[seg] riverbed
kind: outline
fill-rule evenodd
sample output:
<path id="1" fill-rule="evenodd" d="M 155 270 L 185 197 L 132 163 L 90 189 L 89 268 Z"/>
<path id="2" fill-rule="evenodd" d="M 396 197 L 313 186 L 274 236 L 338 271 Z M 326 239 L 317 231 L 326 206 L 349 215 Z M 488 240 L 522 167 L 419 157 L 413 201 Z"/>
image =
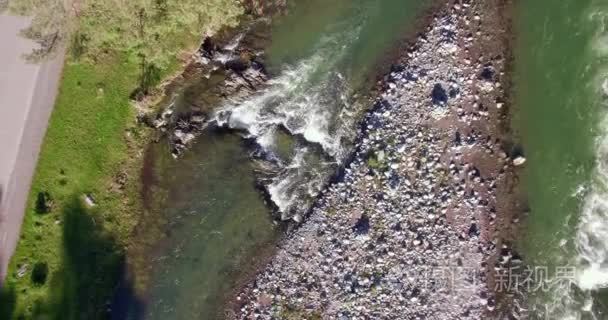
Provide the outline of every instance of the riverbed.
<path id="1" fill-rule="evenodd" d="M 142 194 L 148 211 L 147 218 L 156 221 L 144 223 L 138 230 L 142 243 L 148 244 L 131 259 L 138 268 L 132 272 L 139 281 L 139 299 L 133 301 L 131 316 L 142 319 L 220 319 L 227 297 L 269 252 L 282 230 L 285 219 L 302 219 L 318 193 L 348 155 L 356 132 L 356 124 L 369 104 L 357 102 L 357 97 L 363 97 L 375 85 L 376 68 L 393 47 L 411 33 L 419 15 L 429 6 L 415 1 L 340 0 L 330 2 L 315 0 L 293 2 L 287 15 L 276 19 L 271 28 L 271 45 L 265 49 L 265 66 L 270 76 L 268 84 L 262 91 L 243 101 L 218 103 L 216 119 L 178 159 L 173 159 L 165 141 L 151 145 L 146 154 L 146 161 L 143 176 L 145 188 Z M 260 175 L 260 162 L 269 160 L 278 168 L 272 175 Z M 241 39 L 237 33 L 232 42 L 236 47 Z M 204 87 L 188 81 L 190 88 Z"/>
<path id="2" fill-rule="evenodd" d="M 143 197 L 156 222 L 151 224 L 149 234 L 162 234 L 160 238 L 145 239 L 146 230 L 139 231 L 149 246 L 136 260 L 147 267 L 135 272 L 143 281 L 141 319 L 165 319 L 220 318 L 227 298 L 252 271 L 273 252 L 267 252 L 281 235 L 286 220 L 302 221 L 319 194 L 351 153 L 359 121 L 371 103 L 365 96 L 374 85 L 384 58 L 414 27 L 427 6 L 415 1 L 386 0 L 294 1 L 286 16 L 275 19 L 269 35 L 270 43 L 265 49 L 264 59 L 269 78 L 263 89 L 244 100 L 218 102 L 209 128 L 175 161 L 163 140 L 148 150 Z M 607 186 L 604 100 L 606 95 L 605 67 L 608 50 L 606 43 L 606 7 L 596 0 L 520 2 L 515 5 L 515 50 L 513 106 L 517 111 L 511 123 L 524 147 L 519 151 L 526 161 L 521 187 L 528 200 L 516 249 L 530 268 L 547 268 L 547 279 L 539 279 L 547 288 L 529 290 L 521 302 L 530 318 L 585 319 L 602 319 L 606 317 L 606 298 L 608 250 L 604 239 L 608 234 Z M 565 291 L 553 279 L 564 270 L 575 270 Z M 190 89 L 206 87 L 189 83 Z"/>

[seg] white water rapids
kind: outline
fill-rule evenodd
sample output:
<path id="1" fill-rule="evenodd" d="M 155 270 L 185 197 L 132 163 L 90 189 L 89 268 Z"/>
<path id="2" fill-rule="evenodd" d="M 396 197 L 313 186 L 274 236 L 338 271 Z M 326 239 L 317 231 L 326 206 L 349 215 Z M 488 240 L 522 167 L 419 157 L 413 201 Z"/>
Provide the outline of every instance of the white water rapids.
<path id="1" fill-rule="evenodd" d="M 602 119 L 598 123 L 599 131 L 594 144 L 595 155 L 596 159 L 591 181 L 580 187 L 574 196 L 582 196 L 582 205 L 574 237 L 575 254 L 566 261 L 576 269 L 571 289 L 565 291 L 563 287 L 551 288 L 552 303 L 547 304 L 545 318 L 550 319 L 572 320 L 593 319 L 607 319 L 605 302 L 595 296 L 600 290 L 608 288 L 608 111 L 604 108 L 608 108 L 608 69 L 604 67 L 597 70 L 592 70 L 595 74 L 592 91 L 601 101 L 602 109 L 598 114 Z M 599 26 L 596 34 L 590 46 L 590 59 L 604 61 L 608 55 L 608 12 L 604 6 L 596 6 L 587 17 L 594 24 Z"/>
<path id="2" fill-rule="evenodd" d="M 271 199 L 282 214 L 282 218 L 299 220 L 308 209 L 316 196 L 347 153 L 347 149 L 355 135 L 357 107 L 348 99 L 351 95 L 347 79 L 340 71 L 340 64 L 358 37 L 361 27 L 337 26 L 342 32 L 331 32 L 332 36 L 323 37 L 316 46 L 313 54 L 294 65 L 283 66 L 280 74 L 269 81 L 266 88 L 249 99 L 225 105 L 215 114 L 215 120 L 219 125 L 243 131 L 247 138 L 254 139 L 266 158 L 273 160 L 278 168 L 273 176 L 265 186 Z M 285 147 L 280 138 L 281 134 L 291 136 L 292 142 L 289 146 L 290 157 L 279 156 L 280 149 Z"/>

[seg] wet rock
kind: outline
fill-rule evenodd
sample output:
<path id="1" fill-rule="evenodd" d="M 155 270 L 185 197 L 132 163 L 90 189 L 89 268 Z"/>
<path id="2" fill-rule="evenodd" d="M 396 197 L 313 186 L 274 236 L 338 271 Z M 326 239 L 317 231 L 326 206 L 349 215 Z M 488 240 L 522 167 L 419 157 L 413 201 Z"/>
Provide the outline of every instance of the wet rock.
<path id="1" fill-rule="evenodd" d="M 200 49 L 202 55 L 208 58 L 212 58 L 214 54 L 214 53 L 217 49 L 216 45 L 214 43 L 213 39 L 210 37 L 205 37 Z"/>
<path id="2" fill-rule="evenodd" d="M 358 234 L 366 234 L 369 232 L 370 226 L 370 221 L 369 217 L 365 214 L 363 214 L 358 220 L 354 226 L 352 230 Z"/>
<path id="3" fill-rule="evenodd" d="M 513 161 L 513 165 L 516 166 L 521 166 L 528 160 L 522 156 L 517 156 Z"/>
<path id="4" fill-rule="evenodd" d="M 454 319 L 473 320 L 485 318 L 494 301 L 482 272 L 452 284 L 466 289 L 455 293 L 438 281 L 423 284 L 423 275 L 438 274 L 454 266 L 479 270 L 495 251 L 484 236 L 490 235 L 485 219 L 497 219 L 495 205 L 496 173 L 479 164 L 477 158 L 497 155 L 501 146 L 475 123 L 484 123 L 490 115 L 488 107 L 501 89 L 492 82 L 500 70 L 500 65 L 492 65 L 492 75 L 482 74 L 482 62 L 471 57 L 465 46 L 480 39 L 475 32 L 460 30 L 473 15 L 470 2 L 448 7 L 449 14 L 437 16 L 432 25 L 398 66 L 394 66 L 379 87 L 385 90 L 366 115 L 357 140 L 357 147 L 339 180 L 327 185 L 307 217 L 280 247 L 278 253 L 241 295 L 247 302 L 240 311 L 239 319 L 254 318 L 268 320 L 286 310 L 323 310 L 320 317 L 330 319 Z M 491 91 L 480 90 L 479 77 L 490 77 Z M 260 297 L 272 297 L 270 307 L 263 309 L 259 307 Z M 429 93 L 433 105 L 442 107 L 429 109 Z M 501 157 L 499 167 L 506 165 L 507 159 Z M 507 264 L 514 257 L 508 249 Z M 470 58 L 468 65 L 462 58 Z"/>
<path id="5" fill-rule="evenodd" d="M 246 22 L 234 32 L 240 33 L 220 32 L 213 36 L 205 37 L 192 63 L 187 66 L 182 78 L 176 82 L 179 86 L 185 79 L 197 81 L 186 81 L 188 85 L 182 92 L 181 96 L 172 103 L 159 114 L 144 115 L 140 117 L 142 123 L 155 128 L 160 132 L 159 136 L 167 136 L 173 154 L 176 158 L 187 148 L 189 143 L 205 130 L 212 114 L 216 114 L 213 109 L 229 103 L 243 101 L 260 90 L 266 83 L 268 79 L 264 62 L 264 54 L 263 49 L 268 46 L 270 29 L 270 20 L 261 17 Z M 169 88 L 176 85 L 172 83 Z"/>
<path id="6" fill-rule="evenodd" d="M 482 70 L 480 74 L 480 79 L 488 81 L 492 81 L 494 77 L 495 73 L 493 67 L 489 66 L 485 66 Z"/>
<path id="7" fill-rule="evenodd" d="M 249 61 L 241 58 L 230 60 L 225 63 L 225 68 L 236 72 L 241 73 L 245 71 L 250 68 L 251 65 L 250 65 Z"/>
<path id="8" fill-rule="evenodd" d="M 433 104 L 438 105 L 442 105 L 447 103 L 448 99 L 448 95 L 442 85 L 438 83 L 434 85 L 431 95 Z"/>

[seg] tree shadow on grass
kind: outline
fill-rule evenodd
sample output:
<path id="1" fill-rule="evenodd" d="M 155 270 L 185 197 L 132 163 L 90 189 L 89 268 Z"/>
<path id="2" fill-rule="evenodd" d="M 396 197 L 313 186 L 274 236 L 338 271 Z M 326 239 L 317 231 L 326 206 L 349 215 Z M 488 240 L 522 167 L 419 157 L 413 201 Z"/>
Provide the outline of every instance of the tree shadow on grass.
<path id="1" fill-rule="evenodd" d="M 16 303 L 16 295 L 14 287 L 4 282 L 3 279 L 0 279 L 0 319 L 11 319 L 15 311 Z M 2 196 L 2 190 L 0 185 L 0 201 Z M 1 251 L 0 253 L 0 261 L 3 259 Z M 0 275 L 2 272 L 2 267 L 0 267 Z"/>
<path id="2" fill-rule="evenodd" d="M 75 196 L 63 210 L 63 260 L 62 267 L 52 279 L 52 283 L 47 284 L 51 287 L 50 305 L 45 308 L 39 308 L 38 313 L 51 319 L 72 320 L 81 319 L 85 320 L 112 319 L 111 302 L 119 283 L 123 277 L 125 266 L 124 250 L 118 246 L 114 238 L 104 230 L 101 215 L 84 207 L 82 201 Z M 129 283 L 120 285 L 129 287 Z M 133 292 L 131 289 L 125 292 Z"/>
<path id="3" fill-rule="evenodd" d="M 15 310 L 16 302 L 16 294 L 14 288 L 11 286 L 8 286 L 0 288 L 0 319 L 12 319 Z"/>

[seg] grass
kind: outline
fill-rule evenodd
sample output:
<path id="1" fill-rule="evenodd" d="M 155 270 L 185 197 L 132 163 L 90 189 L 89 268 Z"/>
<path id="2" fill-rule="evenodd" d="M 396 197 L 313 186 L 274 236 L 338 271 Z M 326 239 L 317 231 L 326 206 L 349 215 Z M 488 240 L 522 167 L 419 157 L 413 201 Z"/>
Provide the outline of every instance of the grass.
<path id="1" fill-rule="evenodd" d="M 110 191 L 113 178 L 122 169 L 128 158 L 128 145 L 125 136 L 134 119 L 134 111 L 129 100 L 130 93 L 138 86 L 138 65 L 122 56 L 115 56 L 95 65 L 88 63 L 66 63 L 59 93 L 41 152 L 30 195 L 19 244 L 10 264 L 6 287 L 14 293 L 12 315 L 2 319 L 39 319 L 100 319 L 100 315 L 87 309 L 93 309 L 108 295 L 113 284 L 107 277 L 112 277 L 110 270 L 116 270 L 130 231 L 136 221 L 135 215 L 130 213 L 128 209 L 136 210 L 137 203 L 124 193 Z M 52 199 L 53 206 L 48 213 L 40 213 L 36 206 L 39 193 L 47 193 Z M 31 277 L 33 266 L 45 262 L 48 267 L 48 275 L 42 284 Z M 80 301 L 83 292 L 80 284 L 96 285 L 95 292 L 88 292 L 87 301 Z M 92 195 L 97 203 L 94 208 L 86 208 L 82 199 L 86 193 Z M 27 270 L 23 276 L 18 275 L 20 269 Z M 59 311 L 68 312 L 60 315 Z M 131 128 L 135 135 L 137 130 Z"/>
<path id="2" fill-rule="evenodd" d="M 277 315 L 279 319 L 288 320 L 321 320 L 322 318 L 321 313 L 316 311 L 306 311 L 294 308 L 287 306 L 283 306 L 279 314 Z"/>
<path id="3" fill-rule="evenodd" d="M 380 159 L 378 153 L 372 153 L 370 154 L 369 154 L 366 162 L 369 167 L 376 170 L 380 171 L 386 169 L 387 165 L 384 159 Z"/>
<path id="4" fill-rule="evenodd" d="M 90 320 L 107 319 L 112 295 L 120 281 L 132 232 L 141 212 L 141 201 L 139 197 L 139 174 L 142 146 L 147 140 L 147 131 L 135 124 L 135 109 L 130 98 L 142 82 L 140 60 L 127 53 L 116 53 L 106 50 L 101 57 L 87 57 L 79 61 L 69 58 L 65 64 L 59 92 L 40 154 L 30 193 L 18 247 L 12 258 L 6 283 L 0 291 L 0 319 Z M 196 32 L 181 32 L 169 39 L 172 52 L 191 47 L 200 40 Z M 181 69 L 183 64 L 172 54 L 167 68 L 154 77 L 153 87 L 161 80 Z M 153 90 L 146 101 L 153 103 L 159 100 L 158 90 Z M 210 27 L 217 28 L 227 19 L 220 15 Z M 89 206 L 83 201 L 87 194 L 94 198 L 95 206 Z M 116 178 L 126 176 L 126 184 L 120 187 Z"/>
<path id="5" fill-rule="evenodd" d="M 0 293 L 0 319 L 103 319 L 107 317 L 104 305 L 108 303 L 124 262 L 125 249 L 140 212 L 138 193 L 139 177 L 138 145 L 147 136 L 143 129 L 135 124 L 135 110 L 129 97 L 139 84 L 139 64 L 124 55 L 106 56 L 96 63 L 67 61 L 65 66 L 58 96 L 43 145 L 31 189 L 19 243 L 11 262 L 5 288 Z M 36 264 L 46 264 L 48 271 L 44 284 L 31 275 Z M 40 193 L 52 198 L 50 211 L 45 213 L 40 210 Z M 127 185 L 121 190 L 114 185 L 114 180 L 121 173 L 127 173 Z M 164 75 L 170 74 L 182 67 L 176 58 Z M 92 195 L 96 206 L 86 207 L 84 195 Z M 27 271 L 19 277 L 19 270 Z"/>

